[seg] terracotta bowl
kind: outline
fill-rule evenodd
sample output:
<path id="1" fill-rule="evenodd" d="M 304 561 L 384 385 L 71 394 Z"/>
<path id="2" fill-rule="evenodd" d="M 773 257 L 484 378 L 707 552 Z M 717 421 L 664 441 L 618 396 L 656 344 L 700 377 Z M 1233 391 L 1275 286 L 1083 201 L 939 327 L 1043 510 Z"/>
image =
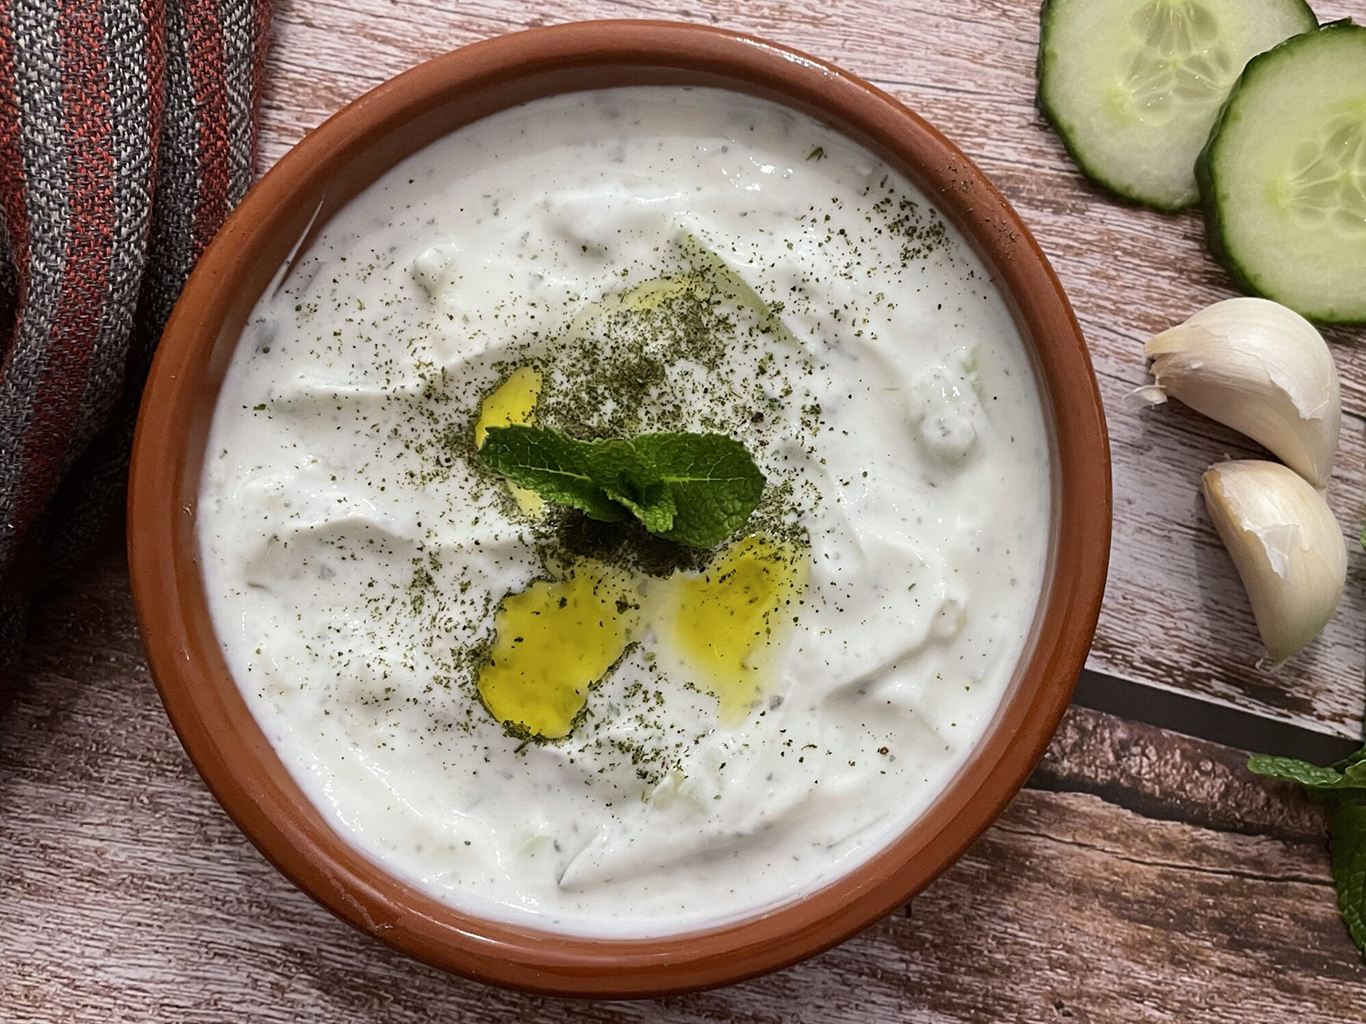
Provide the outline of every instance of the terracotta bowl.
<path id="1" fill-rule="evenodd" d="M 203 256 L 168 324 L 144 395 L 133 456 L 128 522 L 132 582 L 148 660 L 169 716 L 196 767 L 234 822 L 284 875 L 336 915 L 416 959 L 483 981 L 543 993 L 621 997 L 655 996 L 729 983 L 789 965 L 846 939 L 919 893 L 989 825 L 1025 781 L 1064 713 L 1093 635 L 1106 576 L 1111 511 L 1107 436 L 1099 397 L 1079 326 L 1045 257 L 1004 198 L 962 153 L 914 113 L 860 79 L 811 57 L 761 40 L 707 28 L 659 22 L 600 22 L 539 29 L 482 42 L 432 60 L 375 89 L 340 111 L 285 156 L 247 196 Z M 842 878 L 792 903 L 724 927 L 655 939 L 593 940 L 518 927 L 465 914 L 392 877 L 333 831 L 292 780 L 238 694 L 211 624 L 195 541 L 197 490 L 210 418 L 227 365 L 249 311 L 298 241 L 388 168 L 439 136 L 496 111 L 549 94 L 630 84 L 716 85 L 773 99 L 823 120 L 870 148 L 916 183 L 964 233 L 992 269 L 1029 347 L 1045 397 L 1054 457 L 1052 540 L 1046 588 L 1029 643 L 1003 706 L 980 746 L 928 812 L 900 837 Z"/>

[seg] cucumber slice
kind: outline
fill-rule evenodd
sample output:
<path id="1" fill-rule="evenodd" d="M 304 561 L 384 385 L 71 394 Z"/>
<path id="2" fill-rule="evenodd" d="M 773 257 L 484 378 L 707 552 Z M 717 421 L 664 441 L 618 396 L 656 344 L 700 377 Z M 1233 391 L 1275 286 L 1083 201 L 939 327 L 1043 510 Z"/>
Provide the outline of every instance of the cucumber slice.
<path id="1" fill-rule="evenodd" d="M 1041 14 L 1041 39 L 1038 66 L 1039 104 L 1081 170 L 1090 178 L 1123 197 L 1167 212 L 1193 205 L 1199 197 L 1193 167 L 1226 98 L 1249 58 L 1290 37 L 1317 28 L 1317 21 L 1304 0 L 1045 0 Z"/>
<path id="2" fill-rule="evenodd" d="M 1245 290 L 1280 302 L 1308 318 L 1325 323 L 1366 323 L 1366 27 L 1335 23 L 1290 40 L 1251 61 L 1230 98 L 1199 161 L 1198 172 L 1212 252 Z"/>

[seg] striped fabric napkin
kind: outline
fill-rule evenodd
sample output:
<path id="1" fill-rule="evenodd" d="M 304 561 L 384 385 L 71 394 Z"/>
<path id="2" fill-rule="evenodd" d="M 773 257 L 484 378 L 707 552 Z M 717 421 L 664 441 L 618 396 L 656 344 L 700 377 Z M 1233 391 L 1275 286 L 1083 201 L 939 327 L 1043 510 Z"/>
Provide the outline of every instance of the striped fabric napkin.
<path id="1" fill-rule="evenodd" d="M 0 678 L 18 657 L 26 609 L 34 589 L 79 559 L 120 506 L 139 393 L 163 324 L 195 260 L 251 182 L 256 139 L 255 117 L 272 0 L 0 0 L 0 382 Z"/>

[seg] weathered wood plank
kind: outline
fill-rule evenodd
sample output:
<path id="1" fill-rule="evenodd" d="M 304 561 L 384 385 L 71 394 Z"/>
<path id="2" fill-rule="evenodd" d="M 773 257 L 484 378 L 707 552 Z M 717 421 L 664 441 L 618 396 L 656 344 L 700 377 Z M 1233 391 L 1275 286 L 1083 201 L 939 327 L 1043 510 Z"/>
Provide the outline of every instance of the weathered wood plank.
<path id="1" fill-rule="evenodd" d="M 1274 677 L 1257 668 L 1258 644 L 1245 597 L 1197 498 L 1198 478 L 1211 461 L 1255 451 L 1237 436 L 1176 407 L 1139 414 L 1125 407 L 1123 396 L 1144 380 L 1141 342 L 1157 330 L 1230 293 L 1226 278 L 1204 252 L 1203 227 L 1195 214 L 1172 217 L 1117 204 L 1081 179 L 1033 107 L 1033 56 L 1037 41 L 1036 6 L 1019 0 L 914 0 L 891 7 L 876 0 L 737 4 L 732 0 L 700 0 L 684 7 L 636 0 L 487 0 L 451 5 L 435 0 L 294 0 L 281 6 L 262 136 L 267 162 L 347 100 L 423 59 L 486 36 L 541 24 L 588 17 L 679 17 L 755 32 L 817 53 L 882 84 L 949 134 L 995 179 L 1030 224 L 1068 289 L 1087 335 L 1106 402 L 1113 447 L 1116 508 L 1113 565 L 1105 610 L 1090 664 L 1101 671 L 1193 693 L 1341 735 L 1360 735 L 1365 665 L 1366 563 L 1354 543 L 1348 597 L 1320 642 Z M 1336 331 L 1330 335 L 1344 380 L 1347 410 L 1340 467 L 1331 490 L 1332 504 L 1350 538 L 1361 522 L 1366 481 L 1366 353 L 1358 348 L 1361 332 Z M 1366 0 L 1323 0 L 1315 5 L 1323 18 L 1366 14 Z"/>
<path id="2" fill-rule="evenodd" d="M 1246 775 L 1239 752 L 1074 708 L 1028 788 L 964 859 L 902 913 L 808 964 L 730 989 L 655 1003 L 583 1005 L 520 997 L 453 979 L 406 960 L 332 919 L 276 875 L 221 813 L 187 762 L 160 708 L 141 658 L 122 559 L 117 550 L 102 557 L 61 595 L 40 604 L 19 691 L 0 722 L 0 1015 L 7 1024 L 251 1020 L 260 1024 L 526 1020 L 547 1022 L 811 1022 L 1162 1022 L 1359 1023 L 1366 1000 L 1366 971 L 1337 918 L 1323 849 L 1323 812 L 1286 787 L 1266 786 Z"/>

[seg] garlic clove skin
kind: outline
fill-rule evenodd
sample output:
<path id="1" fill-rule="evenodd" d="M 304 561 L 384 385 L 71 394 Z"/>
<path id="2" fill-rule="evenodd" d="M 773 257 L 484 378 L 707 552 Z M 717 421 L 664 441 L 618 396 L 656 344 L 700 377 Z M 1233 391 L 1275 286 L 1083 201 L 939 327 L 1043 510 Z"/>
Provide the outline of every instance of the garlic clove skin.
<path id="1" fill-rule="evenodd" d="M 1261 638 L 1272 661 L 1278 666 L 1317 636 L 1334 613 L 1344 588 L 1347 564 L 1346 544 L 1340 527 L 1322 494 L 1299 475 L 1279 463 L 1257 460 L 1237 460 L 1216 464 L 1203 475 L 1202 492 L 1214 525 L 1244 584 Z"/>
<path id="2" fill-rule="evenodd" d="M 1299 314 L 1271 300 L 1243 297 L 1218 302 L 1150 340 L 1145 347 L 1157 388 L 1205 415 L 1257 441 L 1316 487 L 1326 486 L 1337 447 L 1340 424 L 1339 382 L 1331 353 L 1319 332 Z M 1163 400 L 1145 388 L 1147 402 Z"/>

